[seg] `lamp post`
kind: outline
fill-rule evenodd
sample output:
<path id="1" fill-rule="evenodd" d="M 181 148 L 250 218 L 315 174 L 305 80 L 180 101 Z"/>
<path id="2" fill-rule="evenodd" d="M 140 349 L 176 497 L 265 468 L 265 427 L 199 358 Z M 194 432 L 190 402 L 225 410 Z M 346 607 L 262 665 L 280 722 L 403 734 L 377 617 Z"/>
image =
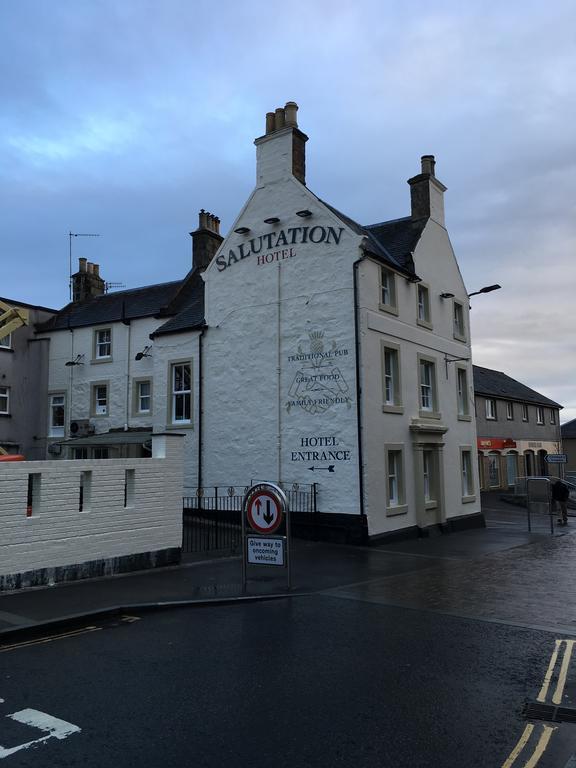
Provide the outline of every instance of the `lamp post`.
<path id="1" fill-rule="evenodd" d="M 480 289 L 479 290 L 468 294 L 468 298 L 469 297 L 480 294 L 488 293 L 496 290 L 501 289 L 501 286 L 497 284 L 493 284 L 495 285 L 486 286 Z"/>

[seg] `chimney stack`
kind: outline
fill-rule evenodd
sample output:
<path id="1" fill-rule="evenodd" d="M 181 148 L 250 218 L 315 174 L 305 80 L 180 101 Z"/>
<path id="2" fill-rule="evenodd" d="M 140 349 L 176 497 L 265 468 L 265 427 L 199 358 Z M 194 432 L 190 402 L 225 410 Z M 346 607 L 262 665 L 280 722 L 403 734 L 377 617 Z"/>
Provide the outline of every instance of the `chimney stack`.
<path id="1" fill-rule="evenodd" d="M 204 271 L 207 268 L 218 249 L 224 238 L 220 234 L 220 219 L 216 216 L 202 209 L 199 214 L 199 224 L 198 229 L 190 233 L 193 242 L 192 251 L 192 258 L 193 268 Z"/>
<path id="2" fill-rule="evenodd" d="M 79 257 L 79 263 L 78 272 L 72 276 L 73 296 L 73 302 L 76 303 L 104 294 L 105 290 L 105 284 L 99 273 L 99 265 L 91 263 L 85 258 Z"/>
<path id="3" fill-rule="evenodd" d="M 421 173 L 408 180 L 411 193 L 411 217 L 413 221 L 430 218 L 445 227 L 444 206 L 444 193 L 447 189 L 435 176 L 435 159 L 433 155 L 423 155 L 421 159 Z"/>
<path id="4" fill-rule="evenodd" d="M 256 139 L 255 144 L 257 148 L 257 184 L 260 186 L 291 175 L 298 179 L 301 183 L 305 185 L 305 144 L 308 138 L 298 127 L 297 120 L 298 105 L 294 102 L 287 102 L 286 105 L 266 114 L 266 134 Z"/>

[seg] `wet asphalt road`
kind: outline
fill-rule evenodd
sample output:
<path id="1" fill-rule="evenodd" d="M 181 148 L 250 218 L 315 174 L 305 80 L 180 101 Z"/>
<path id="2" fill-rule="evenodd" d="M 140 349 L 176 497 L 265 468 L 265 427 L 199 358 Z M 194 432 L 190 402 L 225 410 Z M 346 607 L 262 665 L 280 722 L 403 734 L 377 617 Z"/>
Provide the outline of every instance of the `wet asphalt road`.
<path id="1" fill-rule="evenodd" d="M 4 716 L 30 707 L 78 726 L 82 730 L 60 740 L 55 737 L 0 759 L 1 768 L 58 766 L 121 767 L 186 766 L 220 768 L 224 766 L 333 768 L 337 766 L 416 768 L 434 766 L 449 768 L 503 766 L 527 726 L 520 713 L 526 698 L 537 698 L 559 634 L 321 594 L 271 602 L 148 614 L 135 621 L 49 642 L 7 650 L 0 654 L 0 742 L 5 749 L 42 736 L 44 732 Z M 576 749 L 576 725 L 560 725 L 537 764 L 541 768 L 564 768 Z M 529 744 L 512 766 L 524 766 L 545 727 L 536 722 Z M 575 674 L 569 661 L 564 704 L 573 702 Z"/>

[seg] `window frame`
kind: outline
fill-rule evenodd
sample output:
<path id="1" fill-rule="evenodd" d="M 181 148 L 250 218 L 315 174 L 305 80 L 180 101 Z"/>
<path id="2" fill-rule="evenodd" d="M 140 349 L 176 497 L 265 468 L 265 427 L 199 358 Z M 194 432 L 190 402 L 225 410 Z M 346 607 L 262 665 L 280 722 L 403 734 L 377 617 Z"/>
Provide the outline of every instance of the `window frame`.
<path id="1" fill-rule="evenodd" d="M 542 406 L 538 406 L 537 404 L 536 409 L 536 424 L 540 426 L 541 426 L 545 425 L 545 416 L 544 407 Z"/>
<path id="2" fill-rule="evenodd" d="M 0 350 L 6 350 L 13 351 L 12 340 L 12 333 L 10 333 L 5 336 L 0 338 Z M 8 344 L 3 344 L 2 342 L 6 340 L 8 340 Z"/>
<path id="3" fill-rule="evenodd" d="M 456 374 L 457 411 L 457 418 L 461 421 L 471 421 L 469 389 L 469 372 L 467 366 L 460 364 L 456 364 L 455 368 Z M 460 378 L 463 373 L 465 387 L 463 392 L 461 393 Z"/>
<path id="4" fill-rule="evenodd" d="M 175 360 L 168 361 L 168 423 L 172 426 L 180 428 L 193 428 L 194 424 L 193 415 L 193 403 L 194 405 L 193 388 L 194 381 L 193 374 L 193 362 L 191 358 Z M 174 388 L 175 383 L 174 379 L 176 366 L 189 366 L 190 390 L 181 390 L 176 392 Z M 188 394 L 189 400 L 189 411 L 190 415 L 189 419 L 175 420 L 175 408 L 176 402 L 175 397 Z"/>
<path id="5" fill-rule="evenodd" d="M 509 422 L 514 420 L 514 403 L 510 401 L 506 401 L 506 418 Z"/>
<path id="6" fill-rule="evenodd" d="M 48 395 L 49 400 L 48 409 L 49 414 L 48 421 L 48 438 L 58 438 L 65 437 L 66 433 L 66 391 L 60 391 L 58 392 L 49 392 Z M 54 408 L 60 406 L 61 406 L 63 411 L 63 424 L 60 426 L 54 426 Z M 62 398 L 62 404 L 54 404 L 54 398 Z M 55 430 L 59 430 L 56 433 Z"/>
<path id="7" fill-rule="evenodd" d="M 473 453 L 472 446 L 468 445 L 462 445 L 460 448 L 460 468 L 462 503 L 470 503 L 476 501 L 476 495 L 474 477 L 474 463 L 472 459 Z M 465 467 L 466 457 L 468 458 L 469 467 Z M 464 481 L 466 477 L 468 479 L 468 483 L 465 488 Z"/>
<path id="8" fill-rule="evenodd" d="M 556 411 L 553 407 L 550 410 L 550 417 L 549 421 L 550 425 L 557 425 Z"/>
<path id="9" fill-rule="evenodd" d="M 105 327 L 95 328 L 93 332 L 93 346 L 92 363 L 96 363 L 111 362 L 113 359 L 113 331 L 112 326 L 103 326 Z M 105 355 L 100 354 L 100 346 L 108 344 L 109 350 L 109 354 Z M 108 341 L 99 341 L 99 334 L 108 332 L 109 337 Z"/>
<path id="10" fill-rule="evenodd" d="M 5 401 L 5 409 L 0 411 L 1 416 L 11 416 L 10 403 L 10 387 L 6 385 L 0 385 L 0 399 Z M 4 390 L 4 392 L 1 391 Z"/>
<path id="11" fill-rule="evenodd" d="M 488 421 L 497 421 L 497 402 L 495 398 L 485 398 L 485 419 Z M 489 404 L 493 404 L 493 408 L 489 408 Z"/>
<path id="12" fill-rule="evenodd" d="M 406 501 L 405 465 L 404 450 L 404 444 L 385 444 L 385 484 L 386 516 L 389 517 L 407 514 L 408 508 Z M 393 502 L 390 492 L 390 480 L 391 476 L 395 478 L 397 492 Z M 391 475 L 391 454 L 394 456 L 394 474 Z"/>
<path id="13" fill-rule="evenodd" d="M 400 356 L 401 352 L 400 345 L 386 341 L 381 341 L 381 357 L 382 379 L 382 411 L 388 413 L 402 414 L 404 411 L 402 399 L 402 389 L 401 360 Z M 395 370 L 391 377 L 393 389 L 393 401 L 387 400 L 387 383 L 389 376 L 387 372 L 387 353 L 391 353 L 395 358 Z"/>
<path id="14" fill-rule="evenodd" d="M 459 341 L 465 342 L 467 340 L 466 331 L 466 325 L 464 309 L 464 304 L 454 298 L 453 303 L 453 338 Z M 458 328 L 457 316 L 460 315 L 461 323 L 461 332 Z"/>
<path id="15" fill-rule="evenodd" d="M 416 285 L 416 319 L 417 325 L 431 330 L 433 327 L 431 315 L 430 294 L 430 289 L 428 284 L 423 282 L 418 282 Z M 423 302 L 420 301 L 421 291 L 423 298 Z M 424 316 L 421 317 L 421 308 L 422 307 Z"/>
<path id="16" fill-rule="evenodd" d="M 139 377 L 133 379 L 132 406 L 132 413 L 133 417 L 147 417 L 153 415 L 153 381 L 151 377 Z M 145 383 L 149 383 L 149 409 L 145 411 L 140 409 L 141 397 L 140 386 Z"/>
<path id="17" fill-rule="evenodd" d="M 91 417 L 100 418 L 106 418 L 110 416 L 110 384 L 108 380 L 104 381 L 91 382 L 90 393 L 90 413 Z M 106 412 L 98 412 L 97 395 L 97 389 L 103 386 L 106 390 Z"/>
<path id="18" fill-rule="evenodd" d="M 379 309 L 398 316 L 398 310 L 396 284 L 396 274 L 391 270 L 383 266 L 380 266 L 379 289 Z M 384 301 L 384 276 L 387 276 L 387 287 L 390 301 Z"/>
<path id="19" fill-rule="evenodd" d="M 529 412 L 528 405 L 524 403 L 522 405 L 522 421 L 526 423 L 530 422 L 529 421 Z"/>
<path id="20" fill-rule="evenodd" d="M 441 414 L 439 411 L 437 374 L 438 368 L 436 358 L 418 353 L 417 357 L 418 373 L 417 377 L 418 381 L 418 402 L 420 418 L 433 419 L 441 419 Z M 431 391 L 431 408 L 427 408 L 423 407 L 422 386 L 429 386 Z M 432 372 L 430 384 L 423 384 L 422 373 L 424 364 L 430 365 Z"/>

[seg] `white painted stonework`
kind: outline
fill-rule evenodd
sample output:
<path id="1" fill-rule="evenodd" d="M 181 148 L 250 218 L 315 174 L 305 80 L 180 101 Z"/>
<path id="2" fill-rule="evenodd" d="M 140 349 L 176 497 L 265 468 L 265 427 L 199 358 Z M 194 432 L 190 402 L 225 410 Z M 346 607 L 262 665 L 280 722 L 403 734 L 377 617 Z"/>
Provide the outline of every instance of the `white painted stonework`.
<path id="1" fill-rule="evenodd" d="M 180 547 L 182 538 L 182 462 L 181 437 L 160 435 L 154 439 L 153 459 L 48 461 L 0 463 L 0 523 L 3 533 L 0 542 L 0 575 L 14 574 Z M 28 478 L 31 473 L 39 477 L 38 493 L 27 517 Z M 84 496 L 84 509 L 79 511 L 81 473 L 92 472 L 90 494 Z M 133 470 L 133 490 L 125 505 L 126 470 Z"/>
<path id="2" fill-rule="evenodd" d="M 50 392 L 66 392 L 67 419 L 90 418 L 98 433 L 124 426 L 184 432 L 184 491 L 191 492 L 196 486 L 243 487 L 258 479 L 300 485 L 317 482 L 319 512 L 353 517 L 372 536 L 433 525 L 480 512 L 467 295 L 443 221 L 443 193 L 434 186 L 431 213 L 413 254 L 414 272 L 429 289 L 431 324 L 417 323 L 417 287 L 403 267 L 388 265 L 395 276 L 397 309 L 393 314 L 381 305 L 380 273 L 386 258 L 369 252 L 365 232 L 332 211 L 293 175 L 292 129 L 284 128 L 257 140 L 257 184 L 204 274 L 206 328 L 148 338 L 167 318 L 147 318 L 112 324 L 113 360 L 101 363 L 92 360 L 93 327 L 51 333 Z M 189 361 L 192 372 L 192 416 L 189 425 L 170 424 L 170 365 Z M 395 345 L 399 351 L 401 403 L 396 409 L 384 408 L 383 345 Z M 437 405 L 434 415 L 420 411 L 419 354 L 436 362 Z M 153 412 L 146 418 L 133 416 L 133 378 L 146 376 L 153 380 Z M 390 504 L 386 458 L 390 450 L 402 451 L 402 504 Z M 110 382 L 110 413 L 105 417 L 90 414 L 90 387 L 98 380 Z M 436 460 L 435 500 L 423 499 L 423 455 L 432 450 Z M 468 372 L 469 417 L 459 417 L 455 358 Z M 466 334 L 463 341 L 454 337 L 453 300 L 439 298 L 448 291 L 463 305 Z M 472 450 L 472 493 L 463 494 L 461 454 Z M 76 354 L 86 354 L 85 366 L 64 367 Z M 151 356 L 135 362 L 134 354 L 151 344 Z"/>
<path id="3" fill-rule="evenodd" d="M 233 228 L 248 227 L 251 233 L 241 236 L 232 231 L 206 272 L 206 342 L 205 417 L 206 433 L 204 463 L 205 484 L 245 483 L 251 479 L 271 479 L 291 484 L 319 482 L 322 492 L 319 500 L 321 511 L 358 515 L 359 509 L 353 278 L 352 262 L 358 257 L 359 239 L 301 184 L 289 175 L 256 189 Z M 243 244 L 248 251 L 250 239 L 260 250 L 239 261 L 232 260 Z M 290 243 L 274 247 L 282 231 Z M 281 220 L 270 226 L 262 220 L 276 215 Z M 301 242 L 309 233 L 322 242 Z M 303 219 L 295 212 L 305 209 L 313 214 Z M 220 270 L 221 263 L 230 260 L 230 266 Z"/>

